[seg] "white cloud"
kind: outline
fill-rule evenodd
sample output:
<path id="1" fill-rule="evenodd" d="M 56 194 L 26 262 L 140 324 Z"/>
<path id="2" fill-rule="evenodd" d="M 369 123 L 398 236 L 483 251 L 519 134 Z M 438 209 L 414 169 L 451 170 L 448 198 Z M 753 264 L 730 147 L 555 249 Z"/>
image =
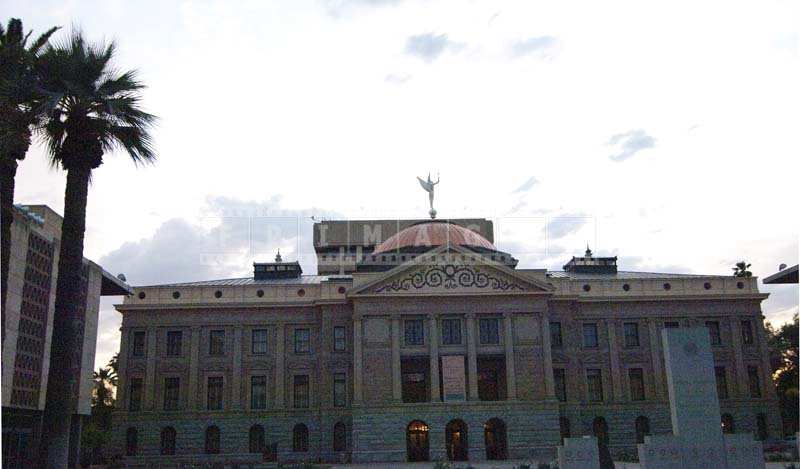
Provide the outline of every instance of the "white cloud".
<path id="1" fill-rule="evenodd" d="M 656 139 L 649 135 L 642 129 L 637 129 L 612 136 L 607 144 L 615 148 L 616 153 L 608 157 L 613 161 L 619 162 L 624 161 L 632 157 L 640 151 L 654 147 L 656 143 Z"/>

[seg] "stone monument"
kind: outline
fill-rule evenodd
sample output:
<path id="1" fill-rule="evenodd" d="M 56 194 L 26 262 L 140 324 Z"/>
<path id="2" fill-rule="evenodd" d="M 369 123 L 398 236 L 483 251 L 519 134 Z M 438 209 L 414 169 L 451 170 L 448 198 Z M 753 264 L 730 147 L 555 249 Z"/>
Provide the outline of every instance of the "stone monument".
<path id="1" fill-rule="evenodd" d="M 558 465 L 559 469 L 600 469 L 599 455 L 597 438 L 588 436 L 576 438 L 565 438 L 563 446 L 559 446 L 557 450 L 558 456 Z"/>

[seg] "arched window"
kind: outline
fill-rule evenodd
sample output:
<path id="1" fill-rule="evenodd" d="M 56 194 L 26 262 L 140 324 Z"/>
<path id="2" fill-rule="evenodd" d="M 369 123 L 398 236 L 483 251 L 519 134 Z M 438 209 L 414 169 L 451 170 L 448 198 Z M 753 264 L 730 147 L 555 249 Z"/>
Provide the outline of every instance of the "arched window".
<path id="1" fill-rule="evenodd" d="M 263 453 L 265 448 L 265 443 L 264 430 L 261 425 L 253 425 L 249 431 L 249 453 Z"/>
<path id="2" fill-rule="evenodd" d="M 468 461 L 468 435 L 466 423 L 462 420 L 458 419 L 453 419 L 446 426 L 446 443 L 448 460 L 453 461 Z"/>
<path id="3" fill-rule="evenodd" d="M 346 425 L 342 422 L 337 422 L 333 428 L 333 451 L 337 452 L 346 451 Z"/>
<path id="4" fill-rule="evenodd" d="M 429 427 L 425 422 L 418 420 L 411 421 L 407 428 L 407 457 L 409 462 L 429 461 Z"/>
<path id="5" fill-rule="evenodd" d="M 593 431 L 593 435 L 598 439 L 598 444 L 607 446 L 609 442 L 608 431 L 608 425 L 603 417 L 596 417 L 593 421 L 592 427 Z"/>
<path id="6" fill-rule="evenodd" d="M 138 448 L 138 430 L 134 427 L 129 427 L 126 432 L 126 456 L 135 456 L 137 452 Z"/>
<path id="7" fill-rule="evenodd" d="M 735 433 L 735 425 L 733 417 L 730 414 L 726 413 L 721 416 L 721 424 L 723 433 L 730 434 Z"/>
<path id="8" fill-rule="evenodd" d="M 636 443 L 639 444 L 643 444 L 645 440 L 645 436 L 650 435 L 650 428 L 649 419 L 644 416 L 638 416 L 635 421 Z"/>
<path id="9" fill-rule="evenodd" d="M 161 455 L 175 455 L 176 437 L 176 430 L 172 427 L 166 427 L 162 429 L 160 437 L 161 441 Z"/>
<path id="10" fill-rule="evenodd" d="M 560 433 L 562 445 L 563 445 L 564 439 L 571 437 L 571 433 L 570 422 L 568 418 L 564 417 L 560 417 L 559 419 Z"/>
<path id="11" fill-rule="evenodd" d="M 507 451 L 506 426 L 504 422 L 498 418 L 493 418 L 484 423 L 484 433 L 486 456 L 486 460 L 504 460 L 508 458 Z"/>
<path id="12" fill-rule="evenodd" d="M 308 452 L 308 439 L 309 441 L 308 429 L 305 424 L 299 423 L 294 426 L 293 431 L 293 452 Z"/>
<path id="13" fill-rule="evenodd" d="M 212 425 L 207 428 L 205 432 L 205 454 L 220 454 L 220 429 L 216 426 Z"/>
<path id="14" fill-rule="evenodd" d="M 760 413 L 756 415 L 757 433 L 757 437 L 759 441 L 763 441 L 767 439 L 769 435 L 767 423 L 765 414 Z"/>

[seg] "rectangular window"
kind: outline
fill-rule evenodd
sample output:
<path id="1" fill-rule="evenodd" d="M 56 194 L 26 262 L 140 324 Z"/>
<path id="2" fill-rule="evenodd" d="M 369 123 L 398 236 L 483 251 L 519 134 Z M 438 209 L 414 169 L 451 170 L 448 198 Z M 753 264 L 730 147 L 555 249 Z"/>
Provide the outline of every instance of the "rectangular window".
<path id="1" fill-rule="evenodd" d="M 266 376 L 251 376 L 251 391 L 250 395 L 251 399 L 251 409 L 266 409 L 267 393 L 267 383 Z"/>
<path id="2" fill-rule="evenodd" d="M 664 327 L 667 328 L 678 328 L 680 327 L 679 322 L 675 321 L 667 321 L 664 323 Z"/>
<path id="3" fill-rule="evenodd" d="M 207 384 L 207 410 L 222 410 L 223 392 L 223 377 L 209 377 Z"/>
<path id="4" fill-rule="evenodd" d="M 224 350 L 225 334 L 224 330 L 211 330 L 209 334 L 209 355 L 216 356 L 220 356 L 224 355 Z"/>
<path id="5" fill-rule="evenodd" d="M 644 383 L 643 372 L 642 368 L 630 368 L 628 371 L 629 376 L 631 399 L 637 401 L 645 400 L 645 390 Z"/>
<path id="6" fill-rule="evenodd" d="M 141 406 L 143 394 L 143 378 L 131 378 L 130 383 L 129 407 L 129 411 L 135 412 L 141 410 Z"/>
<path id="7" fill-rule="evenodd" d="M 583 343 L 584 347 L 598 347 L 598 335 L 597 324 L 593 323 L 587 323 L 583 325 Z"/>
<path id="8" fill-rule="evenodd" d="M 561 347 L 563 344 L 562 334 L 561 327 L 561 322 L 550 322 L 550 326 L 551 344 L 552 347 Z"/>
<path id="9" fill-rule="evenodd" d="M 166 377 L 164 381 L 164 402 L 163 404 L 164 410 L 168 411 L 177 410 L 179 406 L 180 382 L 180 378 L 176 377 Z"/>
<path id="10" fill-rule="evenodd" d="M 293 381 L 294 402 L 293 403 L 295 408 L 309 408 L 309 379 L 308 375 L 295 375 Z"/>
<path id="11" fill-rule="evenodd" d="M 495 345 L 500 343 L 499 336 L 499 320 L 496 318 L 483 318 L 479 320 L 479 338 L 481 344 L 490 345 Z"/>
<path id="12" fill-rule="evenodd" d="M 422 319 L 404 320 L 405 344 L 408 345 L 422 345 L 424 342 L 424 327 Z"/>
<path id="13" fill-rule="evenodd" d="M 726 372 L 725 367 L 714 367 L 718 399 L 728 399 L 728 390 Z"/>
<path id="14" fill-rule="evenodd" d="M 639 336 L 639 332 L 638 323 L 632 322 L 627 322 L 623 324 L 624 328 L 624 341 L 625 347 L 637 347 L 640 345 Z"/>
<path id="15" fill-rule="evenodd" d="M 715 321 L 706 321 L 706 326 L 708 330 L 710 342 L 712 346 L 716 346 L 721 344 L 721 340 L 719 322 Z"/>
<path id="16" fill-rule="evenodd" d="M 586 369 L 588 400 L 591 402 L 602 402 L 603 398 L 602 377 L 600 369 Z"/>
<path id="17" fill-rule="evenodd" d="M 346 328 L 343 326 L 335 326 L 334 329 L 334 342 L 333 346 L 335 351 L 346 351 Z"/>
<path id="18" fill-rule="evenodd" d="M 310 352 L 310 329 L 294 329 L 294 352 L 298 354 L 304 354 Z"/>
<path id="19" fill-rule="evenodd" d="M 346 377 L 345 373 L 335 373 L 334 375 L 333 398 L 335 407 L 346 407 Z"/>
<path id="20" fill-rule="evenodd" d="M 748 379 L 750 394 L 750 398 L 761 398 L 761 392 L 760 379 L 759 374 L 758 367 L 754 366 L 748 366 L 747 369 Z"/>
<path id="21" fill-rule="evenodd" d="M 256 329 L 252 330 L 251 337 L 251 354 L 267 354 L 267 344 L 268 330 L 264 329 Z"/>
<path id="22" fill-rule="evenodd" d="M 182 331 L 167 331 L 167 356 L 180 356 L 182 352 Z"/>
<path id="23" fill-rule="evenodd" d="M 742 340 L 743 344 L 748 345 L 753 344 L 754 340 L 753 339 L 753 332 L 752 323 L 748 320 L 742 320 L 741 323 L 741 328 Z"/>
<path id="24" fill-rule="evenodd" d="M 561 368 L 554 368 L 553 370 L 555 387 L 555 391 L 557 399 L 562 402 L 566 402 L 567 398 L 566 389 L 566 380 L 565 369 Z"/>
<path id="25" fill-rule="evenodd" d="M 145 331 L 135 331 L 133 333 L 132 356 L 137 357 L 143 357 L 145 354 Z"/>
<path id="26" fill-rule="evenodd" d="M 461 323 L 460 319 L 452 318 L 442 319 L 442 345 L 459 345 L 462 343 L 461 332 Z"/>

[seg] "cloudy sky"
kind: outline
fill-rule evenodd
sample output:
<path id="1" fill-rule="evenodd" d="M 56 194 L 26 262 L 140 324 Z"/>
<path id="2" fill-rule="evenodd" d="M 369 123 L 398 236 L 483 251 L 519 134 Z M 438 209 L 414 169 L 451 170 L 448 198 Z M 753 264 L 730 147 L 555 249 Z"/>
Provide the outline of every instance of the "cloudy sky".
<path id="1" fill-rule="evenodd" d="M 800 151 L 800 31 L 800 5 L 797 1 L 685 2 L 542 2 L 395 0 L 219 1 L 5 1 L 3 17 L 19 17 L 38 33 L 53 25 L 80 26 L 90 39 L 118 41 L 117 69 L 136 68 L 147 85 L 145 107 L 161 118 L 154 134 L 159 160 L 155 166 L 137 169 L 123 154 L 110 156 L 94 176 L 88 208 L 86 255 L 136 285 L 248 275 L 252 261 L 269 259 L 280 246 L 285 258 L 300 258 L 306 272 L 314 272 L 309 218 L 425 217 L 428 199 L 414 177 L 440 174 L 436 206 L 440 216 L 494 218 L 497 244 L 520 258 L 522 267 L 558 268 L 590 244 L 597 254 L 618 255 L 624 269 L 729 275 L 736 260 L 746 259 L 761 278 L 798 261 L 797 162 Z M 42 148 L 33 147 L 18 171 L 16 200 L 21 203 L 44 203 L 63 213 L 64 174 L 48 168 Z M 103 300 L 97 363 L 103 365 L 118 347 L 119 314 L 112 308 L 118 298 Z M 797 286 L 777 286 L 763 306 L 769 320 L 780 324 L 798 310 Z"/>

